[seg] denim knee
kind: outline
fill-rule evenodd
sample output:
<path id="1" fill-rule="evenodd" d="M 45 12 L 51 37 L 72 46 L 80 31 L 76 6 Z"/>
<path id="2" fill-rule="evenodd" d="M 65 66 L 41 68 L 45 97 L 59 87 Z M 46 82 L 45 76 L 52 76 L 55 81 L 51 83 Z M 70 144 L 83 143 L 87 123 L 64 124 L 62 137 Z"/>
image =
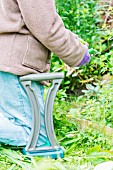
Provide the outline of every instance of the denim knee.
<path id="1" fill-rule="evenodd" d="M 20 128 L 26 135 L 24 136 L 29 136 L 31 131 L 32 112 L 31 105 L 28 97 L 23 87 L 19 81 L 19 77 L 15 75 L 8 73 L 4 72 L 0 72 L 0 112 L 2 112 L 5 117 L 11 122 L 11 126 L 13 124 L 18 132 L 20 130 L 16 128 L 22 127 Z M 35 82 L 32 82 L 32 86 L 35 91 L 36 91 L 36 95 L 39 100 L 41 109 L 40 115 L 41 113 L 41 128 L 39 140 L 38 144 L 39 143 L 46 141 L 47 139 L 44 122 L 44 101 L 43 97 L 44 91 L 44 86 L 39 83 Z M 8 131 L 4 131 L 4 134 L 5 132 L 7 136 Z M 7 125 L 3 127 L 6 129 L 7 129 Z M 1 121 L 0 123 L 0 129 L 1 127 Z M 10 135 L 10 139 L 11 141 L 11 137 Z M 13 128 L 12 130 L 14 130 Z M 13 136 L 12 137 L 13 139 Z M 20 137 L 21 139 L 21 136 Z M 42 140 L 44 141 L 41 141 Z"/>

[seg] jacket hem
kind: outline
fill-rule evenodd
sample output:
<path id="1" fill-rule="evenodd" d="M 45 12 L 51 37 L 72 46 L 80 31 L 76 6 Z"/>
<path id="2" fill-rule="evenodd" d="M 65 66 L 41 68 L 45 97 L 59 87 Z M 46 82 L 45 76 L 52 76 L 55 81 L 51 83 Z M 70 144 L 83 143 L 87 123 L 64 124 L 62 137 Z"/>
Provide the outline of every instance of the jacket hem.
<path id="1" fill-rule="evenodd" d="M 0 71 L 12 73 L 12 74 L 21 76 L 29 74 L 37 74 L 41 73 L 37 71 L 32 69 L 26 68 L 25 67 L 23 71 L 22 72 L 22 68 L 14 67 L 12 67 L 0 65 Z"/>

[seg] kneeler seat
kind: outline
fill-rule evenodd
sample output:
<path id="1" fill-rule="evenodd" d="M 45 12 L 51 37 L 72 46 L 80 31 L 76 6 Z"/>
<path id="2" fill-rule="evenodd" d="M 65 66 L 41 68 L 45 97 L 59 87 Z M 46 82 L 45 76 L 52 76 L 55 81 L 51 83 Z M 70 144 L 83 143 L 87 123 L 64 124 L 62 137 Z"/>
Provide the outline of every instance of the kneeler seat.
<path id="1" fill-rule="evenodd" d="M 33 74 L 22 76 L 20 77 L 20 81 L 26 91 L 30 101 L 32 109 L 32 125 L 31 132 L 28 144 L 26 146 L 23 150 L 23 154 L 34 156 L 49 157 L 53 158 L 55 159 L 59 157 L 63 158 L 64 157 L 64 153 L 56 138 L 54 131 L 53 118 L 53 110 L 54 100 L 58 89 L 61 83 L 64 76 L 64 74 L 62 73 L 43 73 L 39 74 Z M 39 137 L 41 121 L 40 108 L 39 102 L 35 94 L 35 91 L 32 89 L 31 84 L 32 81 L 37 81 L 39 82 L 44 81 L 48 81 L 46 80 L 51 80 L 52 82 L 52 84 L 48 91 L 46 98 L 44 112 L 45 110 L 45 117 L 44 117 L 46 132 L 48 139 L 48 140 L 50 144 L 48 146 L 38 147 L 37 145 L 38 137 Z"/>

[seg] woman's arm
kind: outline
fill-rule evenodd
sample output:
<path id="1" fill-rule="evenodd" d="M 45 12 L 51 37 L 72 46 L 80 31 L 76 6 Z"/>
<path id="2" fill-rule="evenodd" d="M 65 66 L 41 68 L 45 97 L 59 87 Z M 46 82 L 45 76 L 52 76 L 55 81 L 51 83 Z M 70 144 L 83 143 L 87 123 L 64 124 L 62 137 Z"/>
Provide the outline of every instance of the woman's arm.
<path id="1" fill-rule="evenodd" d="M 53 52 L 60 58 L 68 65 L 72 67 L 77 66 L 82 60 L 86 52 L 87 47 L 80 42 L 76 34 L 73 33 L 65 28 L 62 20 L 60 16 L 57 14 L 54 2 L 53 0 L 17 0 L 18 5 L 22 15 L 22 17 L 27 27 L 34 36 L 46 47 L 51 51 Z"/>

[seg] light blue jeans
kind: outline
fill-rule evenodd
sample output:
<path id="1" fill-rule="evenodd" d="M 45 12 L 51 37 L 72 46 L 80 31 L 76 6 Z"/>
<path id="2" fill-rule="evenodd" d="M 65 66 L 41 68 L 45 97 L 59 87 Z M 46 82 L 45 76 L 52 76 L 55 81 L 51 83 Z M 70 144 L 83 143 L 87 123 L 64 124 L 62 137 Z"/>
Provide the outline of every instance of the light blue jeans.
<path id="1" fill-rule="evenodd" d="M 3 72 L 0 71 L 0 143 L 3 143 L 15 146 L 22 146 L 26 145 L 29 139 L 29 137 L 31 129 L 31 125 L 32 115 L 31 106 L 27 95 L 25 91 L 19 81 L 19 77 L 15 75 L 9 73 Z M 41 109 L 41 129 L 39 139 L 37 145 L 41 146 L 48 142 L 48 140 L 46 134 L 44 123 L 44 101 L 43 97 L 44 91 L 44 86 L 36 82 L 32 82 L 32 86 L 35 90 L 40 103 Z"/>

